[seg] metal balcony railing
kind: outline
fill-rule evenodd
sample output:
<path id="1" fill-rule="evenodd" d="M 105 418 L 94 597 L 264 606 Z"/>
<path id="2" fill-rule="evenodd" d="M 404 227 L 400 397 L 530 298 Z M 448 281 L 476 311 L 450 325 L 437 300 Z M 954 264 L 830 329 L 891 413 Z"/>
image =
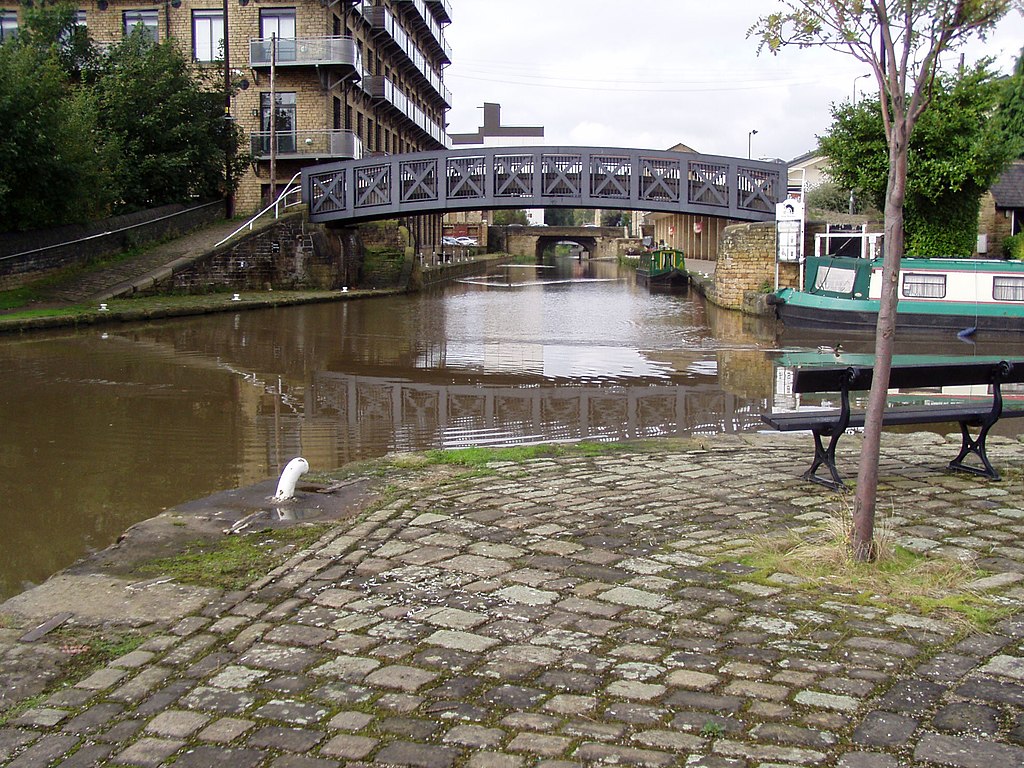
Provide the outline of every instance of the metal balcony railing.
<path id="1" fill-rule="evenodd" d="M 363 157 L 363 147 L 361 139 L 351 130 L 330 130 L 296 131 L 279 130 L 275 132 L 276 150 L 276 158 L 281 159 L 359 159 Z M 269 130 L 250 133 L 251 152 L 254 158 L 265 159 L 270 157 L 271 139 Z"/>
<path id="2" fill-rule="evenodd" d="M 361 71 L 362 67 L 361 55 L 356 42 L 352 37 L 340 36 L 310 38 L 277 38 L 276 43 L 276 51 L 275 62 L 277 66 L 326 66 L 349 67 Z M 267 67 L 271 66 L 272 42 L 271 38 L 255 38 L 250 40 L 250 67 Z"/>
<path id="3" fill-rule="evenodd" d="M 417 45 L 390 11 L 382 6 L 375 6 L 367 9 L 367 16 L 375 33 L 384 35 L 401 51 L 433 89 L 443 100 L 446 105 L 451 106 L 452 98 L 450 90 L 445 86 L 441 74 L 433 67 Z"/>
<path id="4" fill-rule="evenodd" d="M 416 11 L 415 17 L 419 23 L 429 30 L 431 37 L 442 53 L 447 63 L 451 62 L 452 50 L 444 35 L 440 24 L 428 8 L 424 0 L 397 0 L 401 3 L 412 5 Z"/>
<path id="5" fill-rule="evenodd" d="M 427 0 L 427 5 L 433 12 L 440 22 L 446 24 L 451 23 L 452 19 L 451 14 L 451 5 L 449 0 Z"/>
<path id="6" fill-rule="evenodd" d="M 427 116 L 405 93 L 386 77 L 364 75 L 362 82 L 363 89 L 371 97 L 382 101 L 392 106 L 440 145 L 447 146 L 449 139 L 442 126 Z"/>

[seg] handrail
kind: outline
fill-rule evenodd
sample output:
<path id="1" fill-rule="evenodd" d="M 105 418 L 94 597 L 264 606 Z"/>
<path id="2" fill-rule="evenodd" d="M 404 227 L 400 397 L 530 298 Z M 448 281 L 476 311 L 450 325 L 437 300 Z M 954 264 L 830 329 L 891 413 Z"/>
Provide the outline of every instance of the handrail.
<path id="1" fill-rule="evenodd" d="M 252 230 L 256 222 L 265 214 L 273 209 L 275 219 L 280 218 L 280 209 L 302 204 L 301 193 L 301 184 L 295 184 L 301 175 L 301 170 L 292 177 L 276 200 L 222 240 L 216 243 L 214 247 L 218 247 L 230 240 L 245 229 Z M 298 199 L 294 202 L 288 202 L 287 197 L 299 193 Z"/>

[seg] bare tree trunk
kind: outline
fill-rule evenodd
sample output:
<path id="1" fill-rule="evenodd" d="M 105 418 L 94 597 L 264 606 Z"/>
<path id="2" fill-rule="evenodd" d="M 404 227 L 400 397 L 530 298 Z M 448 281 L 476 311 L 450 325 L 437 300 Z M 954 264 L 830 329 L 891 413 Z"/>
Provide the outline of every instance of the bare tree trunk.
<path id="1" fill-rule="evenodd" d="M 894 124 L 890 152 L 888 183 L 884 215 L 884 251 L 882 285 L 876 335 L 874 370 L 865 419 L 865 430 L 859 464 L 858 480 L 854 503 L 851 545 L 855 559 L 862 561 L 873 560 L 876 555 L 873 536 L 878 480 L 878 470 L 883 411 L 885 407 L 896 332 L 896 319 L 900 262 L 904 248 L 903 209 L 906 188 L 908 143 L 906 119 Z"/>

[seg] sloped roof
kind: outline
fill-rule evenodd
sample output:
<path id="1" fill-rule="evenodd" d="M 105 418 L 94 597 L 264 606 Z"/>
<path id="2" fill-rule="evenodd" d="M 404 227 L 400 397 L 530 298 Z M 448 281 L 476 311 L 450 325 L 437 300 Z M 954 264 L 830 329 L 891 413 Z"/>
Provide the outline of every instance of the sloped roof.
<path id="1" fill-rule="evenodd" d="M 1016 161 L 1001 174 L 997 182 L 992 186 L 991 191 L 997 206 L 1001 208 L 1024 208 L 1024 161 Z"/>

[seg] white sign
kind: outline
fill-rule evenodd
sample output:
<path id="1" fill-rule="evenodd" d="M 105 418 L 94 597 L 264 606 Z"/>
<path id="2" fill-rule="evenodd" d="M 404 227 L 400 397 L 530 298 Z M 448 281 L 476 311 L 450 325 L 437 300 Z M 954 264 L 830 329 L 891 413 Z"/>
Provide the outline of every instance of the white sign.
<path id="1" fill-rule="evenodd" d="M 791 198 L 776 204 L 777 238 L 777 262 L 800 262 L 803 258 L 804 224 L 804 204 L 801 200 Z"/>

